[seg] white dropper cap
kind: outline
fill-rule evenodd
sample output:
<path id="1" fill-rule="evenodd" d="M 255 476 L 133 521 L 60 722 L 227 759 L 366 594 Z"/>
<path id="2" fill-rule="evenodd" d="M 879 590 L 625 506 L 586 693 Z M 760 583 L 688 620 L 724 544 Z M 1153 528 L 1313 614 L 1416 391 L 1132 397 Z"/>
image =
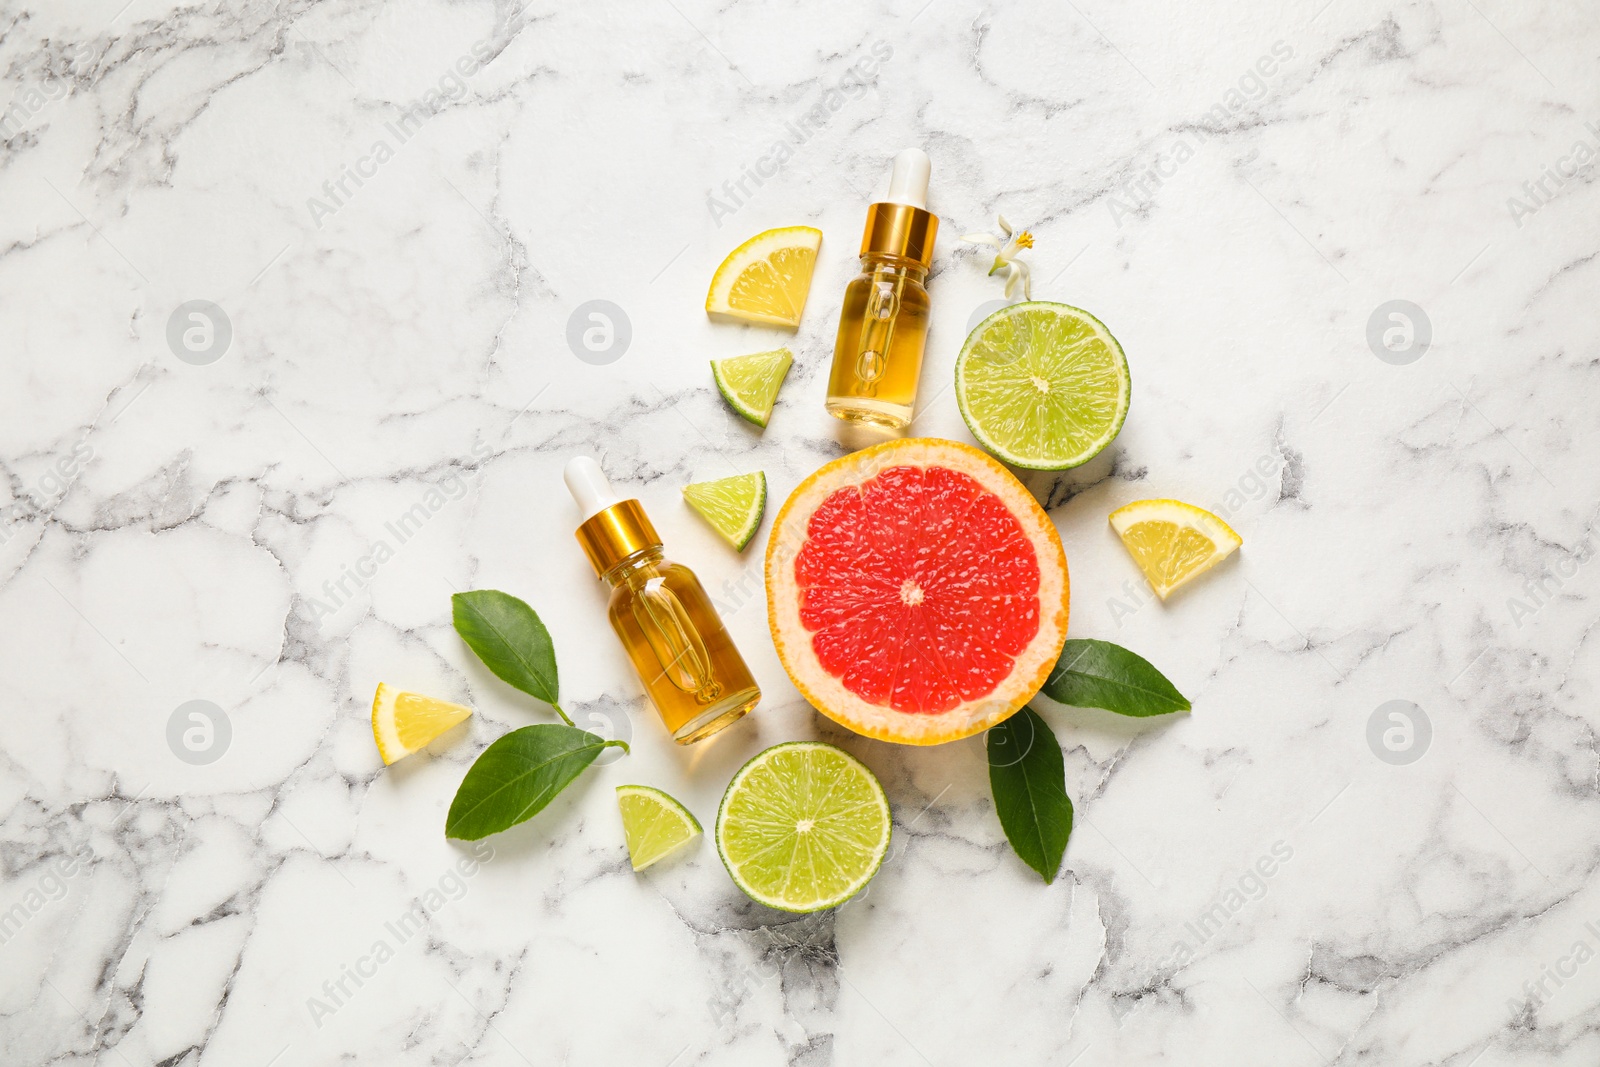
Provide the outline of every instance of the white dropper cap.
<path id="1" fill-rule="evenodd" d="M 931 171 L 931 159 L 921 149 L 907 148 L 894 157 L 887 202 L 904 204 L 926 210 L 928 188 Z"/>
<path id="2" fill-rule="evenodd" d="M 611 486 L 598 462 L 589 456 L 578 456 L 569 461 L 564 470 L 564 481 L 577 504 L 584 520 L 621 501 Z"/>

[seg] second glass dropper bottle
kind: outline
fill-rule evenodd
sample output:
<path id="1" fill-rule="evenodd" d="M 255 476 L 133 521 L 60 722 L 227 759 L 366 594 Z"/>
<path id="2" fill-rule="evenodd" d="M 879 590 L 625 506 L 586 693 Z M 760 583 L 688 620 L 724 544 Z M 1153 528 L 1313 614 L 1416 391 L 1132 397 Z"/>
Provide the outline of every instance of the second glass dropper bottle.
<path id="1" fill-rule="evenodd" d="M 664 559 L 662 541 L 637 499 L 619 499 L 595 459 L 581 456 L 569 461 L 563 476 L 584 517 L 575 534 L 596 573 L 611 587 L 607 614 L 650 699 L 675 741 L 685 745 L 708 737 L 743 717 L 758 704 L 762 693 L 696 576 L 685 566 Z"/>

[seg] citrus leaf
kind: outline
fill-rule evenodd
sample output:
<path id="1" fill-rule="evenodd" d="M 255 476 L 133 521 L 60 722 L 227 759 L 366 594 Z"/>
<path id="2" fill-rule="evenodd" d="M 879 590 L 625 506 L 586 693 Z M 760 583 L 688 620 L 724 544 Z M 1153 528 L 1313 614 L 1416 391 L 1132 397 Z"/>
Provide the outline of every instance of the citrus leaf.
<path id="1" fill-rule="evenodd" d="M 524 601 L 498 590 L 476 590 L 452 595 L 453 624 L 460 636 L 494 674 L 514 687 L 552 705 L 558 703 L 558 675 L 552 639 L 536 612 Z"/>
<path id="2" fill-rule="evenodd" d="M 446 837 L 474 841 L 521 823 L 539 812 L 607 747 L 623 745 L 570 726 L 542 723 L 512 731 L 490 745 L 467 772 L 448 811 Z"/>
<path id="3" fill-rule="evenodd" d="M 1040 692 L 1059 703 L 1081 707 L 1099 707 L 1122 715 L 1143 717 L 1191 710 L 1191 703 L 1148 661 L 1121 646 L 1099 640 L 1075 639 L 1067 641 L 1056 667 Z"/>
<path id="4" fill-rule="evenodd" d="M 988 730 L 986 738 L 991 789 L 1002 828 L 1017 855 L 1051 884 L 1059 869 L 1072 828 L 1073 808 L 1064 786 L 1064 764 L 1061 749 L 1047 723 L 1030 708 L 1026 706 L 1006 720 Z"/>

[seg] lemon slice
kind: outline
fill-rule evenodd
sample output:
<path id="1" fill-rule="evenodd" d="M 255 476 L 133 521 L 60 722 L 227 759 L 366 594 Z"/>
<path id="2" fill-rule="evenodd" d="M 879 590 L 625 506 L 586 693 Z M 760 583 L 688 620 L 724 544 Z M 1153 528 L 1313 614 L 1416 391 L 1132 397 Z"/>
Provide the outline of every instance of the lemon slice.
<path id="1" fill-rule="evenodd" d="M 813 227 L 800 226 L 768 229 L 737 247 L 717 268 L 708 291 L 706 309 L 709 317 L 797 328 L 806 302 L 823 232 Z"/>
<path id="2" fill-rule="evenodd" d="M 420 749 L 455 725 L 470 717 L 473 709 L 412 692 L 397 690 L 381 682 L 375 693 L 372 714 L 373 730 L 378 749 L 387 766 Z"/>
<path id="3" fill-rule="evenodd" d="M 1130 503 L 1109 515 L 1110 523 L 1158 596 L 1164 600 L 1173 591 L 1226 558 L 1240 547 L 1242 539 L 1218 516 L 1201 508 L 1172 499 L 1150 499 Z"/>
<path id="4" fill-rule="evenodd" d="M 696 819 L 681 803 L 660 790 L 640 785 L 621 785 L 616 790 L 626 843 L 633 869 L 639 872 L 686 845 L 702 834 L 702 828 Z"/>
<path id="5" fill-rule="evenodd" d="M 792 363 L 792 355 L 788 347 L 775 350 L 711 361 L 713 378 L 723 397 L 740 416 L 765 429 L 780 388 Z"/>
<path id="6" fill-rule="evenodd" d="M 682 490 L 686 502 L 739 552 L 746 547 L 760 526 L 764 514 L 766 499 L 766 483 L 764 471 L 692 484 Z"/>
<path id="7" fill-rule="evenodd" d="M 889 845 L 892 821 L 888 802 L 877 778 L 858 760 L 834 746 L 818 742 L 788 742 L 767 749 L 750 760 L 735 775 L 724 794 L 715 825 L 716 846 L 735 884 L 754 900 L 770 907 L 800 913 L 838 906 L 862 889 L 878 871 Z"/>

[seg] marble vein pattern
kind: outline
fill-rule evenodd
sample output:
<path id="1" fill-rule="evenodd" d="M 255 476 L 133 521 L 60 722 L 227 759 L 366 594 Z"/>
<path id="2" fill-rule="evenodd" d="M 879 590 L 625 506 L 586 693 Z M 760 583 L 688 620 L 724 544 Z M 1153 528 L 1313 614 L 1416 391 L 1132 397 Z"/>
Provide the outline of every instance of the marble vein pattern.
<path id="1" fill-rule="evenodd" d="M 1600 317 L 1600 30 L 1592 4 L 1529 0 L 1212 0 L 1188 4 L 949 0 L 553 2 L 549 0 L 11 0 L 0 22 L 0 1064 L 261 1067 L 312 1064 L 952 1065 L 956 1064 L 1589 1067 L 1600 1060 L 1600 563 Z M 814 468 L 852 446 L 822 408 L 839 300 L 891 155 L 914 144 L 933 157 L 932 207 L 943 219 L 916 433 L 970 441 L 950 389 L 961 339 L 1002 294 L 983 250 L 954 239 L 1008 219 L 1033 231 L 1033 296 L 1088 308 L 1120 338 L 1133 368 L 1133 408 L 1115 445 L 1081 469 L 1025 477 L 1059 529 L 1072 567 L 1071 635 L 1117 641 L 1155 662 L 1194 702 L 1193 714 L 1143 721 L 1037 701 L 1062 743 L 1077 822 L 1060 877 L 1048 887 L 1010 852 L 992 809 L 981 738 L 915 751 L 843 734 L 798 698 L 767 638 L 761 546 L 735 555 L 681 503 L 685 483 L 764 469 L 776 504 Z M 710 825 L 725 782 L 762 746 L 799 737 L 840 743 L 880 775 L 894 808 L 894 848 L 870 890 L 835 911 L 797 918 L 755 906 L 730 883 L 710 842 L 638 876 L 629 869 L 611 789 L 627 781 L 664 787 Z M 577 453 L 595 454 L 703 578 L 767 695 L 754 717 L 692 751 L 669 745 L 606 624 L 603 593 L 578 551 L 560 470 Z M 499 587 L 532 602 L 554 633 L 565 705 L 583 726 L 634 741 L 529 823 L 474 846 L 443 839 L 444 813 L 467 766 L 492 739 L 551 713 L 492 677 L 450 629 L 450 594 Z M 723 254 L 762 228 L 803 223 L 825 232 L 809 306 L 796 333 L 707 322 L 703 293 Z M 1151 597 L 1105 520 L 1118 505 L 1169 496 L 1218 510 L 1245 538 L 1240 555 L 1164 604 Z M 367 718 L 379 680 L 473 705 L 475 718 L 426 752 L 384 769 Z M 766 431 L 733 418 L 711 386 L 706 360 L 785 344 L 797 358 Z"/>

